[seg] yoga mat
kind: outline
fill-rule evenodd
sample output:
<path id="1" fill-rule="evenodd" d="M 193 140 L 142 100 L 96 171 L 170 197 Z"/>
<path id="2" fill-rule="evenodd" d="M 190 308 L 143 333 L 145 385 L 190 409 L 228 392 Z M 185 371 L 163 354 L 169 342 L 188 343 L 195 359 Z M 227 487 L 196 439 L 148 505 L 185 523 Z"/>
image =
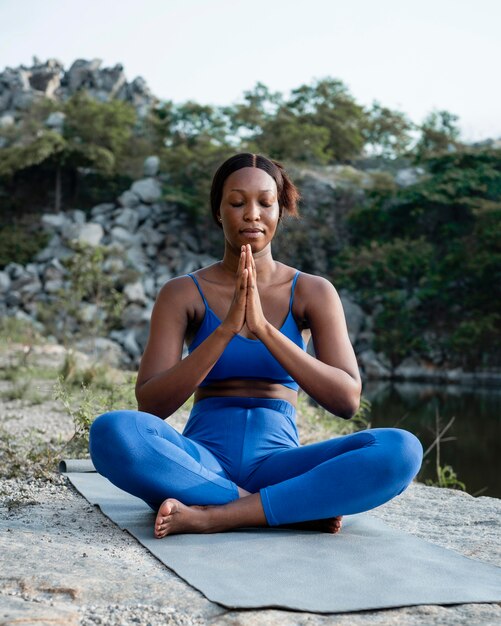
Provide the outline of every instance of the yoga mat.
<path id="1" fill-rule="evenodd" d="M 225 533 L 172 535 L 162 539 L 155 539 L 152 532 L 155 514 L 143 501 L 120 490 L 99 474 L 90 471 L 69 472 L 65 474 L 79 492 L 121 528 L 126 530 L 168 567 L 212 601 L 229 608 L 280 608 L 321 613 L 347 612 L 427 604 L 448 604 L 501 601 L 501 568 L 472 559 L 390 527 L 379 519 L 367 513 L 345 516 L 341 532 L 334 535 L 317 532 L 271 528 L 261 529 L 242 529 Z M 68 460 L 62 469 L 72 467 Z M 90 465 L 79 465 L 89 470 Z"/>

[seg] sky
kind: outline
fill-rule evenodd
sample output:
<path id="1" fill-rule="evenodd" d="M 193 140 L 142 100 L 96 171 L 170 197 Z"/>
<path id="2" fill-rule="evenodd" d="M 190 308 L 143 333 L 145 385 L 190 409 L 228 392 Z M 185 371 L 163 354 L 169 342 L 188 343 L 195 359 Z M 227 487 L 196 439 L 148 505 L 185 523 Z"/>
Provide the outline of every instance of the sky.
<path id="1" fill-rule="evenodd" d="M 122 64 L 128 81 L 142 75 L 155 95 L 178 103 L 193 99 L 201 104 L 228 105 L 242 100 L 244 91 L 252 89 L 258 81 L 286 96 L 292 89 L 325 77 L 340 79 L 359 104 L 369 107 L 373 101 L 406 114 L 417 125 L 433 110 L 446 110 L 458 116 L 463 141 L 475 141 L 501 137 L 501 82 L 498 75 L 501 58 L 501 2 L 497 0 L 140 0 L 85 0 L 0 0 L 0 73 L 5 67 L 31 66 L 34 55 L 43 61 L 56 57 L 67 70 L 76 59 L 102 59 L 102 68 Z"/>

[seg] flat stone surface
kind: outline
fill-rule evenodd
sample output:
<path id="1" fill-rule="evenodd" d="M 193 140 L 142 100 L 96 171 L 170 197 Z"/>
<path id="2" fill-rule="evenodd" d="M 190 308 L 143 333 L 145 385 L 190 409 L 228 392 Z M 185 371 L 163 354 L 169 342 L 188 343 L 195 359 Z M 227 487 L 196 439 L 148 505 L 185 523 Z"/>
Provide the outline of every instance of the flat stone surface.
<path id="1" fill-rule="evenodd" d="M 64 476 L 54 475 L 51 481 L 34 478 L 27 473 L 19 477 L 0 480 L 0 625 L 23 624 L 110 625 L 144 624 L 154 626 L 177 624 L 185 626 L 209 624 L 226 626 L 357 625 L 456 625 L 480 626 L 501 624 L 501 604 L 466 604 L 450 606 L 419 606 L 344 614 L 323 615 L 277 610 L 253 610 L 231 611 L 211 602 L 158 561 L 126 532 L 122 531 L 74 490 Z M 462 492 L 413 483 L 402 495 L 371 512 L 392 526 L 469 557 L 501 566 L 501 500 L 487 497 L 475 498 Z M 41 437 L 45 439 L 61 434 L 64 438 L 72 433 L 71 420 L 52 399 L 33 406 L 23 400 L 0 401 L 0 426 L 15 439 L 19 438 L 31 428 L 38 428 Z M 188 413 L 184 409 L 168 420 L 179 430 L 183 428 Z M 316 438 L 308 425 L 298 421 L 304 444 Z M 40 381 L 40 386 L 47 392 L 50 382 Z M 0 388 L 6 390 L 10 383 L 3 381 Z M 325 433 L 317 433 L 317 437 L 324 438 Z"/>

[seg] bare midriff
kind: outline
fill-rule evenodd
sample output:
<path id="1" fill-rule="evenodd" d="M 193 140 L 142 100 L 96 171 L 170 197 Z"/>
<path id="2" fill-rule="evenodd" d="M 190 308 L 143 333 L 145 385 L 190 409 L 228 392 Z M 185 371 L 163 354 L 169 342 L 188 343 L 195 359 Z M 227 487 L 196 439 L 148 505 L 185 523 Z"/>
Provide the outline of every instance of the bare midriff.
<path id="1" fill-rule="evenodd" d="M 286 400 L 296 408 L 298 392 L 283 385 L 262 380 L 236 379 L 232 379 L 213 383 L 203 387 L 198 387 L 195 392 L 194 401 L 195 403 L 203 398 L 227 396 L 252 397 L 279 399 Z"/>

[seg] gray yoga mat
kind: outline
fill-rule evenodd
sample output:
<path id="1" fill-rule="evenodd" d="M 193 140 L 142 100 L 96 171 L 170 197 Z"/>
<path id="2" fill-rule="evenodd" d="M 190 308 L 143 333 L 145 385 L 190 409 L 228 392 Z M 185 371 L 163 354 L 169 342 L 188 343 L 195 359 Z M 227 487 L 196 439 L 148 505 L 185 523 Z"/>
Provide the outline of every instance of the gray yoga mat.
<path id="1" fill-rule="evenodd" d="M 90 465 L 80 462 L 77 473 L 69 471 L 74 465 L 67 461 L 61 468 L 79 492 L 121 528 L 126 530 L 168 567 L 211 600 L 229 608 L 279 608 L 322 613 L 348 612 L 425 604 L 448 604 L 501 601 L 501 568 L 465 557 L 393 528 L 367 513 L 344 517 L 342 532 L 334 535 L 319 532 L 278 529 L 248 529 L 208 535 L 198 534 L 173 535 L 160 540 L 153 537 L 154 513 L 143 501 L 124 492 L 96 473 Z"/>

